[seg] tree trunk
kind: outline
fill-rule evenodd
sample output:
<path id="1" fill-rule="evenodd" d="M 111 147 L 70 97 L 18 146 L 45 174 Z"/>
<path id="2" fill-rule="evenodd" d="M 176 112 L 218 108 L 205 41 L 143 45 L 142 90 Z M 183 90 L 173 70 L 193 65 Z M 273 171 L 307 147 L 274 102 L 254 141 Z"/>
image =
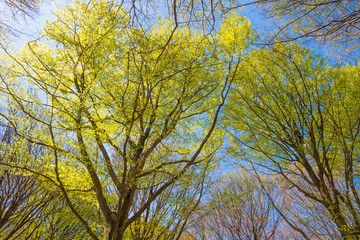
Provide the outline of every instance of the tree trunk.
<path id="1" fill-rule="evenodd" d="M 112 212 L 111 218 L 111 222 L 107 223 L 104 230 L 104 235 L 103 240 L 112 240 L 115 232 L 119 230 L 118 229 L 116 226 L 116 212 Z"/>
<path id="2" fill-rule="evenodd" d="M 113 224 L 107 224 L 104 231 L 104 236 L 103 240 L 112 240 L 112 239 L 114 232 L 115 227 L 115 223 Z"/>
<path id="3" fill-rule="evenodd" d="M 113 211 L 111 217 L 111 222 L 106 224 L 106 226 L 104 232 L 104 236 L 103 240 L 122 240 L 123 238 L 124 233 L 125 229 L 123 229 L 123 225 L 126 220 L 127 219 L 129 210 L 133 200 L 135 189 L 134 191 L 134 187 L 126 190 L 124 194 L 120 197 L 117 209 L 117 212 Z"/>
<path id="4" fill-rule="evenodd" d="M 110 224 L 107 224 L 104 231 L 104 235 L 103 240 L 121 240 L 123 239 L 124 231 L 121 231 L 120 227 L 118 227 L 116 226 L 116 222 L 114 222 Z"/>

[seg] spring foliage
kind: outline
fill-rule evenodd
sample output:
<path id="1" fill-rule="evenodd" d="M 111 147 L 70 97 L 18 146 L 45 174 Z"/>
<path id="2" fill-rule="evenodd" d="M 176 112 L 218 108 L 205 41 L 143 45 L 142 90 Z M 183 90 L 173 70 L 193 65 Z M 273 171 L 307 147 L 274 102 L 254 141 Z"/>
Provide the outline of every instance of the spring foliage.
<path id="1" fill-rule="evenodd" d="M 7 52 L 3 60 L 8 69 L 1 87 L 8 104 L 4 104 L 2 116 L 16 131 L 18 142 L 8 148 L 11 153 L 17 151 L 29 159 L 19 165 L 26 174 L 36 175 L 48 188 L 61 191 L 73 213 L 86 228 L 89 235 L 95 239 L 103 234 L 105 238 L 119 237 L 169 185 L 179 180 L 193 165 L 202 170 L 222 143 L 221 134 L 215 127 L 234 75 L 239 70 L 238 66 L 254 36 L 249 23 L 245 18 L 232 14 L 225 19 L 217 35 L 207 35 L 199 28 L 180 25 L 176 31 L 171 31 L 171 22 L 167 19 L 160 19 L 149 29 L 132 25 L 127 12 L 116 3 L 99 0 L 88 3 L 77 1 L 63 9 L 56 11 L 56 21 L 48 22 L 41 33 L 42 39 L 29 42 L 15 55 Z M 25 142 L 42 146 L 44 153 L 38 156 L 28 156 L 20 151 Z M 155 186 L 159 187 L 134 209 L 136 192 L 142 189 L 151 189 Z M 100 213 L 98 218 L 91 216 L 90 211 Z"/>

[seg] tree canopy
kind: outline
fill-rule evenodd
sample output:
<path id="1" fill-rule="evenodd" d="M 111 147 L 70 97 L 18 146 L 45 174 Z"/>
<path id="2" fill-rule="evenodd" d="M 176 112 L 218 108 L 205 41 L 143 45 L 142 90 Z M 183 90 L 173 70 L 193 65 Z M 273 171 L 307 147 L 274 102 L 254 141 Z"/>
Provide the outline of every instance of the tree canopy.
<path id="1" fill-rule="evenodd" d="M 190 171 L 200 173 L 206 169 L 217 150 L 221 147 L 222 139 L 217 137 L 220 133 L 216 126 L 235 74 L 239 69 L 239 63 L 253 37 L 247 20 L 234 14 L 225 19 L 217 36 L 206 35 L 199 29 L 179 26 L 176 32 L 169 30 L 169 20 L 161 19 L 150 29 L 132 26 L 125 10 L 114 2 L 96 1 L 89 3 L 77 1 L 56 13 L 57 20 L 47 23 L 42 35 L 46 41 L 31 41 L 15 56 L 7 51 L 4 63 L 7 67 L 1 86 L 4 97 L 2 117 L 16 132 L 18 143 L 8 147 L 10 152 L 18 152 L 26 141 L 43 147 L 44 153 L 39 156 L 24 156 L 30 160 L 16 166 L 40 178 L 49 189 L 57 189 L 61 192 L 73 214 L 84 226 L 88 234 L 95 240 L 104 235 L 104 239 L 122 239 L 127 228 L 145 212 L 151 205 L 169 186 L 178 181 Z M 138 203 L 136 196 L 145 189 L 153 189 Z M 99 212 L 99 218 L 89 217 L 89 212 Z"/>
<path id="2" fill-rule="evenodd" d="M 198 1 L 189 0 L 154 3 L 147 1 L 118 2 L 101 0 L 89 1 L 78 0 L 55 9 L 53 21 L 48 19 L 38 39 L 32 39 L 19 49 L 0 44 L 0 141 L 0 239 L 102 239 L 106 240 L 143 239 L 355 239 L 360 239 L 359 152 L 359 64 L 336 64 L 293 40 L 304 37 L 320 37 L 340 45 L 347 41 L 356 50 L 357 4 L 349 1 Z M 267 12 L 281 18 L 294 32 L 287 38 L 262 47 L 257 44 L 259 37 L 247 18 L 239 14 L 238 8 L 248 4 L 265 4 Z M 341 14 L 348 16 L 340 23 Z"/>
<path id="3" fill-rule="evenodd" d="M 279 44 L 273 48 L 253 51 L 250 58 L 246 63 L 248 71 L 241 72 L 242 76 L 237 83 L 229 104 L 228 122 L 236 132 L 232 134 L 235 146 L 239 144 L 247 148 L 240 147 L 245 153 L 250 150 L 252 160 L 261 166 L 274 172 L 287 184 L 301 193 L 312 201 L 325 207 L 341 235 L 345 240 L 350 236 L 359 236 L 359 202 L 358 183 L 359 172 L 357 160 L 358 154 L 359 116 L 354 113 L 359 111 L 360 103 L 356 97 L 358 93 L 357 81 L 359 72 L 358 66 L 330 66 L 323 60 L 300 46 Z M 235 152 L 242 152 L 235 148 Z"/>

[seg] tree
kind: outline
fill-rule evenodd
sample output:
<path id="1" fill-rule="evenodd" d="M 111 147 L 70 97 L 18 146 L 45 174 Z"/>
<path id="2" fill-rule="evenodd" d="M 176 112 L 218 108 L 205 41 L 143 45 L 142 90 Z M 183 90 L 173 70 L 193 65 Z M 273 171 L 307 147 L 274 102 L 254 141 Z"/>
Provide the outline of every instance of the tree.
<path id="1" fill-rule="evenodd" d="M 4 0 L 2 4 L 3 4 L 9 8 L 13 11 L 13 14 L 22 13 L 23 13 L 29 16 L 30 12 L 36 11 L 36 10 L 38 6 L 39 2 L 35 0 L 29 0 L 25 1 L 21 0 Z"/>
<path id="2" fill-rule="evenodd" d="M 359 49 L 359 22 L 360 24 L 359 2 L 355 1 L 341 0 L 319 0 L 315 1 L 303 0 L 298 1 L 284 0 L 261 0 L 257 1 L 253 1 L 252 4 L 258 4 L 269 16 L 279 18 L 283 23 L 276 35 L 282 32 L 288 33 L 286 41 L 292 41 L 303 38 L 314 38 L 323 42 L 329 42 L 335 44 L 336 47 L 343 46 L 349 51 L 353 51 Z M 287 31 L 291 29 L 291 33 Z"/>
<path id="3" fill-rule="evenodd" d="M 291 187 L 287 186 L 286 182 L 280 182 L 279 180 L 278 184 L 283 190 L 283 202 L 284 202 L 281 206 L 280 210 L 291 224 L 302 230 L 310 239 L 341 239 L 341 235 L 333 221 L 329 221 L 330 217 L 329 213 L 325 207 L 321 204 L 303 196 L 303 194 L 296 189 Z M 308 186 L 306 183 L 297 183 L 304 189 L 311 192 L 311 189 L 307 189 Z"/>
<path id="4" fill-rule="evenodd" d="M 210 198 L 202 204 L 202 208 L 198 210 L 198 215 L 193 222 L 193 231 L 198 238 L 196 239 L 247 239 L 252 240 L 265 239 L 279 239 L 280 234 L 277 234 L 278 227 L 281 225 L 280 216 L 272 206 L 272 204 L 262 190 L 256 179 L 244 172 L 234 172 L 226 176 L 215 184 L 209 192 Z M 274 190 L 269 188 L 269 191 Z"/>
<path id="5" fill-rule="evenodd" d="M 35 0 L 2 0 L 4 1 L 0 1 L 0 5 L 1 9 L 0 14 L 0 31 L 3 33 L 10 33 L 14 35 L 19 32 L 17 29 L 15 29 L 13 24 L 12 23 L 14 19 L 16 19 L 21 16 L 26 17 L 33 16 L 33 14 L 37 12 L 41 1 Z"/>
<path id="6" fill-rule="evenodd" d="M 191 182 L 184 180 L 172 185 L 166 190 L 145 210 L 144 214 L 131 225 L 125 234 L 127 239 L 149 240 L 174 239 L 182 239 L 181 237 L 186 234 L 190 224 L 190 220 L 199 204 L 205 192 L 206 184 L 209 172 L 209 168 L 205 168 L 203 172 L 194 171 L 195 169 L 190 170 L 184 177 L 186 179 L 191 179 Z M 142 191 L 140 190 L 136 196 L 140 200 L 135 201 L 137 206 L 134 207 L 136 211 L 146 199 L 148 194 L 156 191 L 158 187 L 154 187 Z"/>
<path id="7" fill-rule="evenodd" d="M 281 176 L 281 180 L 300 193 L 310 201 L 320 205 L 326 209 L 329 219 L 336 227 L 343 239 L 358 239 L 360 235 L 359 212 L 360 203 L 358 190 L 359 176 L 358 150 L 360 125 L 358 114 L 360 103 L 357 98 L 359 86 L 357 81 L 359 72 L 358 66 L 336 66 L 328 65 L 325 60 L 315 56 L 308 50 L 292 44 L 288 45 L 278 44 L 274 47 L 260 50 L 254 50 L 246 64 L 247 71 L 242 72 L 238 77 L 234 92 L 228 105 L 228 120 L 233 129 L 229 129 L 233 137 L 235 151 L 239 153 L 251 154 L 251 161 Z"/>
<path id="8" fill-rule="evenodd" d="M 190 179 L 183 178 L 190 169 L 199 172 L 208 165 L 222 142 L 216 126 L 234 76 L 239 69 L 239 64 L 252 38 L 252 32 L 246 19 L 233 14 L 225 20 L 216 36 L 208 35 L 194 28 L 179 26 L 176 31 L 169 31 L 169 21 L 161 20 L 149 29 L 131 26 L 128 14 L 118 4 L 104 1 L 77 2 L 56 13 L 57 20 L 48 24 L 42 33 L 48 44 L 32 40 L 16 57 L 7 50 L 4 61 L 9 71 L 3 75 L 1 90 L 10 99 L 11 107 L 24 114 L 21 118 L 8 114 L 9 110 L 1 113 L 2 118 L 10 124 L 18 136 L 18 146 L 26 142 L 44 147 L 44 154 L 27 162 L 19 163 L 23 170 L 31 173 L 53 188 L 60 190 L 68 206 L 92 239 L 122 239 L 127 228 L 142 216 L 152 203 L 173 184 Z M 145 188 L 150 191 L 139 203 L 136 196 Z M 99 212 L 99 219 L 85 217 L 92 212 Z M 29 129 L 29 123 L 38 125 L 37 129 Z M 34 94 L 27 93 L 26 88 L 31 88 Z"/>
<path id="9" fill-rule="evenodd" d="M 328 211 L 323 205 L 308 198 L 286 181 L 283 180 L 276 172 L 272 172 L 260 164 L 255 165 L 252 161 L 247 159 L 244 162 L 249 169 L 249 161 L 251 166 L 251 170 L 256 177 L 263 192 L 271 203 L 273 207 L 281 217 L 283 223 L 278 228 L 276 239 L 341 239 L 340 233 L 334 223 L 328 220 L 331 218 Z M 304 189 L 311 190 L 307 189 L 309 187 L 307 183 L 296 182 Z M 266 172 L 266 176 L 271 175 L 273 180 L 270 182 L 263 177 Z M 272 186 L 272 188 L 266 187 L 268 186 Z M 288 177 L 293 178 L 290 175 Z"/>
<path id="10" fill-rule="evenodd" d="M 16 166 L 20 159 L 16 151 L 9 154 L 7 146 L 14 144 L 14 133 L 9 126 L 1 126 L 1 146 L 0 169 L 0 239 L 80 239 L 84 234 L 84 230 L 81 225 L 76 222 L 70 220 L 59 222 L 59 215 L 66 216 L 65 203 L 59 192 L 55 192 L 45 188 L 37 181 L 35 176 L 31 176 L 23 173 L 19 168 L 10 168 L 10 166 Z M 41 148 L 29 145 L 25 147 L 29 156 L 35 156 L 41 154 Z"/>

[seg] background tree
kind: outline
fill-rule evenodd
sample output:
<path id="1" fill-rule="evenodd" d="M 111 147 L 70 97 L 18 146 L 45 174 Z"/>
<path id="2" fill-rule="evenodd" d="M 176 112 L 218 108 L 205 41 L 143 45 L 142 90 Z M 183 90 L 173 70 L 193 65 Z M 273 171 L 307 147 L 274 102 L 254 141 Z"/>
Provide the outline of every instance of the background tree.
<path id="1" fill-rule="evenodd" d="M 66 216 L 65 203 L 58 192 L 51 191 L 45 188 L 35 177 L 23 172 L 20 168 L 12 168 L 8 166 L 16 166 L 21 160 L 18 152 L 9 151 L 7 146 L 14 144 L 14 131 L 8 126 L 2 126 L 1 139 L 0 179 L 0 239 L 80 239 L 84 234 L 84 230 L 80 224 L 71 220 L 59 222 L 59 216 Z M 41 148 L 27 145 L 25 151 L 31 156 L 36 156 L 41 154 Z"/>
<path id="2" fill-rule="evenodd" d="M 324 43 L 331 43 L 338 48 L 345 49 L 349 51 L 353 51 L 359 49 L 359 35 L 360 13 L 359 11 L 360 5 L 358 1 L 337 0 L 319 0 L 315 1 L 305 0 L 298 1 L 284 0 L 260 0 L 251 2 L 258 5 L 269 16 L 279 18 L 283 23 L 278 32 L 273 35 L 277 36 L 283 33 L 287 37 L 282 40 L 293 41 L 299 39 L 316 39 Z"/>
<path id="3" fill-rule="evenodd" d="M 16 19 L 21 18 L 31 17 L 38 12 L 41 1 L 35 0 L 2 0 L 0 3 L 0 30 L 2 34 L 6 33 L 7 34 L 18 35 L 16 34 L 22 31 L 13 26 Z"/>
<path id="4" fill-rule="evenodd" d="M 341 235 L 333 221 L 329 221 L 331 217 L 326 209 L 323 205 L 311 200 L 311 199 L 304 197 L 304 195 L 295 188 L 290 188 L 287 186 L 281 186 L 284 195 L 283 202 L 286 203 L 281 205 L 281 210 L 289 221 L 295 226 L 305 232 L 307 236 L 311 239 L 341 239 Z M 307 185 L 306 183 L 301 184 L 302 188 L 306 189 Z M 312 191 L 309 188 L 308 191 Z"/>
<path id="5" fill-rule="evenodd" d="M 278 227 L 282 224 L 280 216 L 272 206 L 272 204 L 262 190 L 256 179 L 244 172 L 234 172 L 225 176 L 212 187 L 209 192 L 209 198 L 203 202 L 201 207 L 197 212 L 197 217 L 194 218 L 192 231 L 197 239 L 280 239 L 280 234 L 277 234 Z M 269 184 L 269 191 L 275 190 Z"/>
<path id="6" fill-rule="evenodd" d="M 261 50 L 254 50 L 246 64 L 248 70 L 241 73 L 228 107 L 228 119 L 233 129 L 228 129 L 232 134 L 235 146 L 234 150 L 240 153 L 250 154 L 254 163 L 276 173 L 289 187 L 294 188 L 315 204 L 321 204 L 327 211 L 329 219 L 337 228 L 343 239 L 358 239 L 360 234 L 359 222 L 358 163 L 358 154 L 359 116 L 354 112 L 359 111 L 360 103 L 354 96 L 358 95 L 358 83 L 353 80 L 358 78 L 358 66 L 348 66 L 340 67 L 328 65 L 323 59 L 316 57 L 307 50 L 295 45 L 288 45 L 278 44 L 273 48 Z"/>
<path id="7" fill-rule="evenodd" d="M 207 166 L 201 173 L 195 169 L 190 170 L 178 183 L 172 185 L 165 191 L 145 210 L 144 214 L 131 225 L 130 226 L 127 232 L 127 239 L 137 239 L 141 240 L 150 239 L 148 240 L 163 239 L 182 239 L 181 237 L 186 234 L 190 224 L 190 220 L 205 193 L 205 189 L 208 181 L 207 179 L 210 172 Z M 141 199 L 136 201 L 136 205 L 141 206 L 141 203 L 146 199 L 147 195 L 157 190 L 157 186 L 143 191 L 140 190 L 136 197 Z M 191 178 L 191 181 L 186 180 Z"/>

